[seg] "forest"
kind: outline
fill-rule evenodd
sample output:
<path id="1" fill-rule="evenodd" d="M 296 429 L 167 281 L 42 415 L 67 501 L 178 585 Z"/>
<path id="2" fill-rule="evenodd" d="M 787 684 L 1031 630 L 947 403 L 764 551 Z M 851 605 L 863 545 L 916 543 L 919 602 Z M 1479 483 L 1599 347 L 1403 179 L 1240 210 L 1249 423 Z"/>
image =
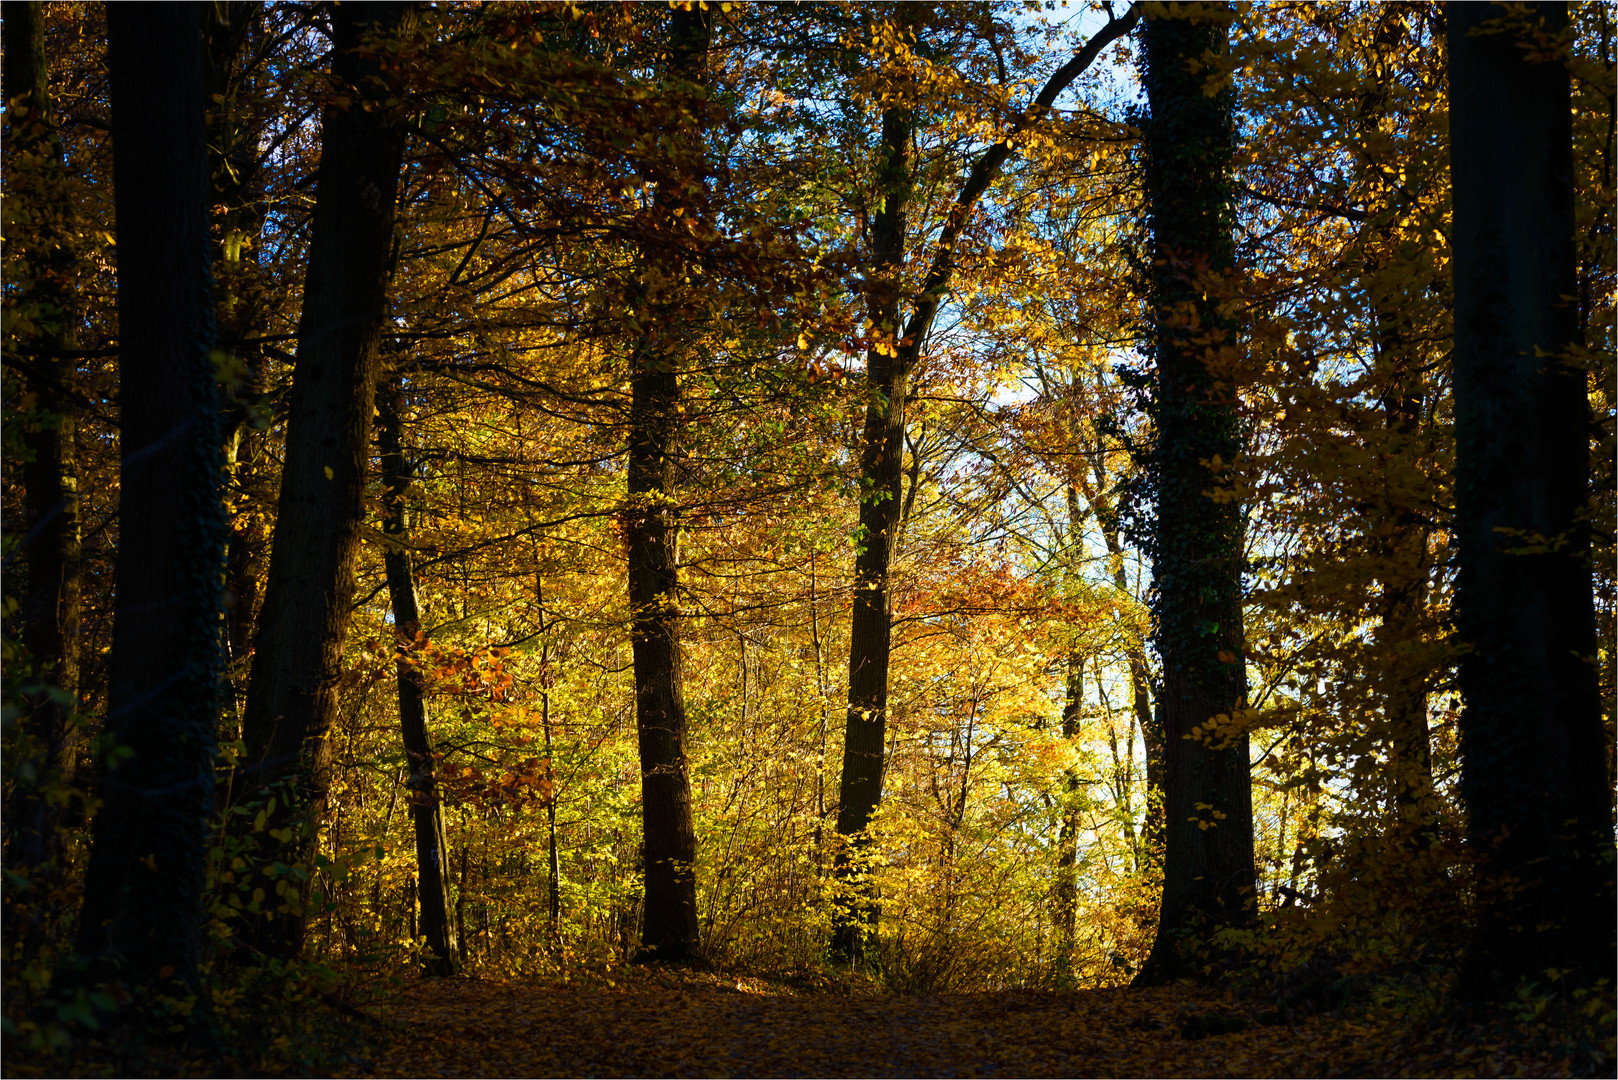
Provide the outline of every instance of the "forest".
<path id="1" fill-rule="evenodd" d="M 1618 954 L 1613 790 L 1617 548 L 1614 8 L 1603 2 L 977 0 L 94 3 L 7 1 L 2 14 L 3 535 L 3 1066 L 7 1075 L 1612 1075 Z"/>

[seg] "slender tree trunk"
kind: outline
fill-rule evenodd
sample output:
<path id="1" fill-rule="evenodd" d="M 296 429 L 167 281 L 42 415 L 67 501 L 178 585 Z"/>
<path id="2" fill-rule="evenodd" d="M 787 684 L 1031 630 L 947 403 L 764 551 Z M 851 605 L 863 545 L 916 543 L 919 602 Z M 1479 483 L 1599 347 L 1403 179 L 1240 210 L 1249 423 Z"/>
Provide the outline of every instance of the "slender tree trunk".
<path id="1" fill-rule="evenodd" d="M 560 868 L 557 826 L 557 802 L 550 694 L 555 682 L 550 640 L 548 634 L 550 627 L 546 617 L 543 581 L 542 577 L 536 581 L 536 597 L 539 609 L 540 633 L 544 636 L 541 648 L 540 689 L 541 703 L 541 719 L 546 759 L 546 779 L 548 787 L 546 802 L 547 826 L 548 889 L 547 904 L 549 937 L 553 949 L 561 946 L 560 907 Z"/>
<path id="2" fill-rule="evenodd" d="M 58 849 L 58 812 L 44 796 L 44 788 L 73 771 L 72 722 L 79 694 L 80 530 L 75 443 L 77 407 L 68 395 L 75 363 L 62 353 L 78 348 L 81 312 L 73 275 L 77 272 L 73 202 L 65 187 L 66 171 L 49 94 L 42 4 L 32 1 L 9 6 L 4 20 L 6 129 L 10 197 L 20 209 L 6 242 L 24 245 L 20 255 L 29 275 L 38 331 L 29 343 L 39 350 L 22 369 L 37 405 L 23 418 L 23 444 L 31 459 L 23 466 L 27 589 L 24 599 L 21 638 L 34 668 L 24 692 L 29 707 L 23 719 L 30 768 L 18 770 L 6 816 L 10 839 L 7 851 L 8 869 L 26 874 L 50 860 Z M 9 905 L 6 920 L 9 928 L 15 905 Z"/>
<path id="3" fill-rule="evenodd" d="M 1390 490 L 1385 496 L 1385 509 L 1392 533 L 1379 543 L 1383 566 L 1376 643 L 1386 665 L 1384 697 L 1393 802 L 1399 822 L 1424 844 L 1433 841 L 1433 778 L 1426 698 L 1432 668 L 1426 660 L 1425 611 L 1430 564 L 1427 554 L 1429 532 L 1419 515 Z M 1408 354 L 1391 312 L 1378 311 L 1378 356 L 1387 360 L 1385 373 L 1389 381 L 1383 408 L 1389 440 L 1387 457 L 1390 468 L 1415 468 L 1423 396 L 1418 364 Z"/>
<path id="4" fill-rule="evenodd" d="M 908 384 L 926 338 L 953 281 L 957 245 L 980 200 L 1013 151 L 1009 134 L 979 155 L 945 217 L 921 288 L 910 299 L 908 320 L 902 320 L 901 274 L 905 263 L 906 226 L 914 184 L 911 159 L 915 120 L 910 109 L 896 103 L 883 111 L 876 212 L 871 223 L 871 272 L 864 288 L 873 341 L 866 358 L 867 411 L 861 454 L 860 544 L 855 559 L 850 644 L 848 710 L 837 829 L 845 841 L 835 870 L 842 882 L 845 909 L 838 915 L 830 947 L 833 957 L 853 961 L 862 955 L 864 939 L 874 931 L 877 911 L 858 878 L 856 853 L 864 843 L 865 830 L 880 801 L 886 744 L 887 692 L 891 644 L 890 567 L 900 523 Z M 1061 92 L 1088 67 L 1107 45 L 1128 33 L 1140 16 L 1133 5 L 1124 17 L 1111 20 L 1049 78 L 1027 111 L 1010 126 L 1014 133 L 1043 119 Z M 900 6 L 900 31 L 910 34 L 917 21 L 920 4 Z M 911 76 L 897 71 L 895 81 L 902 84 Z"/>
<path id="5" fill-rule="evenodd" d="M 873 271 L 867 294 L 867 312 L 875 345 L 867 352 L 866 377 L 867 406 L 862 449 L 859 545 L 855 557 L 847 719 L 836 828 L 839 834 L 858 847 L 880 799 L 883 775 L 891 630 L 889 575 L 901 509 L 904 421 L 911 361 L 917 350 L 901 347 L 899 274 L 903 267 L 907 217 L 912 189 L 911 163 L 913 119 L 908 109 L 894 106 L 885 111 L 882 122 L 881 169 L 877 180 L 881 204 L 871 227 Z M 876 912 L 859 884 L 858 860 L 839 848 L 836 869 L 849 895 L 850 909 L 840 917 L 832 942 L 833 955 L 847 961 L 861 956 L 864 936 L 874 928 Z"/>
<path id="6" fill-rule="evenodd" d="M 1065 797 L 1061 805 L 1055 890 L 1054 919 L 1058 942 L 1058 964 L 1063 972 L 1068 972 L 1075 940 L 1077 901 L 1077 840 L 1079 828 L 1079 814 L 1074 802 L 1081 787 L 1075 770 L 1069 769 L 1064 774 Z M 1083 657 L 1076 652 L 1069 655 L 1061 729 L 1064 739 L 1075 740 L 1081 735 L 1083 708 Z"/>
<path id="7" fill-rule="evenodd" d="M 549 690 L 548 685 L 542 692 L 542 722 L 546 755 L 546 777 L 550 787 L 546 801 L 547 825 L 548 891 L 547 906 L 549 937 L 554 948 L 559 948 L 561 943 L 560 910 L 560 868 L 556 813 L 555 773 Z M 547 643 L 541 662 L 549 662 L 549 647 Z"/>
<path id="8" fill-rule="evenodd" d="M 244 99 L 251 100 L 245 63 L 248 51 L 262 34 L 264 7 L 249 0 L 200 4 L 204 41 L 204 79 L 208 104 L 209 154 L 216 302 L 225 402 L 223 441 L 229 486 L 228 502 L 232 519 L 226 566 L 227 639 L 237 700 L 235 723 L 227 735 L 239 738 L 241 699 L 246 691 L 248 653 L 264 568 L 266 541 L 263 527 L 264 479 L 263 352 L 248 340 L 264 334 L 266 313 L 256 253 L 265 223 L 259 148 L 261 121 Z"/>
<path id="9" fill-rule="evenodd" d="M 1144 643 L 1126 640 L 1124 648 L 1131 689 L 1131 699 L 1134 721 L 1140 731 L 1146 760 L 1146 806 L 1145 835 L 1147 860 L 1153 863 L 1159 862 L 1164 841 L 1164 800 L 1163 796 L 1164 748 L 1161 728 L 1152 708 L 1150 677 Z M 1105 476 L 1099 458 L 1094 465 L 1094 487 L 1085 484 L 1086 498 L 1094 508 L 1103 540 L 1106 547 L 1115 588 L 1122 594 L 1128 595 L 1129 588 L 1121 537 L 1115 510 L 1106 492 Z"/>
<path id="10" fill-rule="evenodd" d="M 1395 164 L 1372 165 L 1367 178 L 1372 191 L 1367 200 L 1376 216 L 1367 236 L 1371 246 L 1365 268 L 1375 327 L 1375 369 L 1384 423 L 1381 503 L 1368 514 L 1387 531 L 1376 542 L 1381 590 L 1376 641 L 1390 764 L 1390 797 L 1400 827 L 1427 844 L 1433 839 L 1431 803 L 1433 785 L 1426 697 L 1432 674 L 1423 619 L 1431 566 L 1427 554 L 1429 531 L 1414 503 L 1420 489 L 1398 476 L 1401 470 L 1419 469 L 1430 455 L 1420 438 L 1425 389 L 1409 292 L 1410 276 L 1400 273 L 1396 218 L 1409 212 L 1409 199 L 1401 193 Z M 1412 6 L 1397 0 L 1380 7 L 1372 64 L 1381 65 L 1406 50 L 1405 21 Z M 1357 122 L 1365 138 L 1376 132 L 1387 110 L 1388 84 L 1379 67 L 1362 99 Z"/>
<path id="11" fill-rule="evenodd" d="M 1165 752 L 1160 722 L 1153 712 L 1147 661 L 1142 647 L 1131 646 L 1126 657 L 1130 679 L 1133 719 L 1141 733 L 1145 762 L 1146 797 L 1144 831 L 1146 864 L 1160 864 L 1165 837 L 1165 809 L 1164 790 Z"/>
<path id="12" fill-rule="evenodd" d="M 1565 3 L 1535 3 L 1514 15 L 1494 5 L 1447 5 L 1452 156 L 1455 341 L 1457 628 L 1462 647 L 1461 788 L 1479 868 L 1480 916 L 1461 986 L 1476 1001 L 1510 1001 L 1521 979 L 1565 987 L 1612 976 L 1616 961 L 1610 790 L 1606 787 L 1587 520 L 1589 411 L 1584 369 L 1567 358 L 1578 332 L 1569 72 L 1555 57 L 1537 58 L 1534 27 L 1485 30 L 1485 20 L 1526 18 L 1554 36 L 1568 25 Z M 1550 967 L 1578 974 L 1559 983 L 1546 980 Z"/>
<path id="13" fill-rule="evenodd" d="M 643 285 L 638 289 L 649 329 L 636 343 L 632 356 L 627 532 L 629 596 L 633 614 L 632 637 L 637 703 L 637 728 L 642 780 L 645 903 L 641 957 L 678 963 L 689 958 L 698 945 L 695 867 L 696 849 L 686 748 L 687 729 L 678 623 L 678 522 L 672 470 L 680 424 L 681 317 L 669 300 Z M 711 12 L 698 8 L 673 12 L 670 25 L 671 73 L 683 93 L 704 94 Z M 682 179 L 674 178 L 660 185 L 653 205 L 659 220 L 671 220 L 691 207 Z M 700 147 L 700 131 L 682 133 L 693 147 Z M 700 148 L 687 159 L 701 161 Z"/>
<path id="14" fill-rule="evenodd" d="M 1142 77 L 1151 113 L 1144 127 L 1145 178 L 1152 238 L 1152 350 L 1157 367 L 1152 406 L 1156 440 L 1146 467 L 1157 498 L 1153 537 L 1155 641 L 1163 665 L 1163 686 L 1157 702 L 1165 753 L 1165 880 L 1158 935 L 1137 983 L 1151 986 L 1192 972 L 1191 943 L 1222 925 L 1244 925 L 1252 918 L 1255 880 L 1248 737 L 1230 721 L 1246 703 L 1241 577 L 1244 532 L 1238 504 L 1209 498 L 1211 460 L 1233 461 L 1242 450 L 1229 359 L 1237 330 L 1221 303 L 1234 262 L 1229 173 L 1234 133 L 1230 92 L 1207 96 L 1200 62 L 1225 48 L 1228 8 L 1211 4 L 1191 11 L 1173 9 L 1144 21 Z"/>
<path id="15" fill-rule="evenodd" d="M 448 848 L 432 743 L 428 733 L 421 675 L 410 651 L 422 630 L 406 521 L 406 494 L 411 482 L 411 471 L 402 449 L 402 381 L 396 375 L 379 391 L 377 403 L 382 486 L 383 531 L 388 540 L 384 562 L 396 638 L 396 669 L 402 742 L 407 757 L 409 801 L 414 829 L 417 864 L 416 898 L 420 908 L 420 927 L 428 948 L 423 958 L 425 974 L 436 976 L 456 975 L 456 949 L 449 917 L 446 864 Z"/>
<path id="16" fill-rule="evenodd" d="M 352 95 L 351 101 L 327 106 L 323 116 L 322 153 L 288 422 L 275 537 L 257 633 L 244 720 L 247 755 L 238 788 L 276 789 L 278 825 L 294 830 L 293 839 L 273 849 L 266 841 L 258 855 L 262 866 L 309 863 L 325 802 L 330 754 L 326 737 L 334 719 L 342 648 L 349 622 L 376 386 L 404 129 L 386 103 L 379 59 L 357 52 L 366 36 L 398 30 L 408 10 L 402 3 L 341 4 L 333 9 L 333 75 Z M 288 884 L 247 932 L 248 943 L 271 956 L 296 957 L 303 945 L 302 890 Z"/>
<path id="17" fill-rule="evenodd" d="M 225 545 L 218 395 L 210 353 L 215 337 L 209 274 L 207 187 L 200 43 L 195 11 L 183 4 L 111 5 L 108 20 L 118 244 L 121 445 L 120 532 L 107 728 L 112 748 L 102 759 L 102 807 L 96 816 L 77 945 L 97 976 L 198 994 L 206 822 L 212 809 L 215 746 L 224 658 L 220 574 Z"/>
<path id="18" fill-rule="evenodd" d="M 460 964 L 463 969 L 468 965 L 468 940 L 465 931 L 465 911 L 468 895 L 468 884 L 469 846 L 463 843 L 459 863 L 458 887 L 456 891 L 455 912 L 456 939 Z"/>

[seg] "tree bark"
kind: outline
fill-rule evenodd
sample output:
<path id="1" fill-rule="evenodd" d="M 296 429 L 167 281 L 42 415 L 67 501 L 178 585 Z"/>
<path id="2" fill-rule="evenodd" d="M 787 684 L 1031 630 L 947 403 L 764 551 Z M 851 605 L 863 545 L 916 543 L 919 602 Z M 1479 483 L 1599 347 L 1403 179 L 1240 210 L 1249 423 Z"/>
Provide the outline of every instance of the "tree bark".
<path id="1" fill-rule="evenodd" d="M 411 482 L 411 470 L 402 449 L 402 381 L 396 376 L 380 391 L 377 402 L 382 493 L 383 531 L 388 541 L 383 558 L 396 638 L 396 670 L 402 743 L 407 757 L 409 801 L 414 830 L 417 865 L 416 901 L 420 914 L 419 930 L 427 943 L 422 965 L 427 975 L 448 977 L 457 974 L 456 945 L 449 915 L 447 868 L 448 848 L 432 743 L 428 733 L 421 675 L 410 653 L 421 629 L 404 502 Z"/>
<path id="2" fill-rule="evenodd" d="M 892 107 L 883 113 L 879 205 L 871 230 L 872 271 L 866 299 L 874 346 L 867 352 L 866 377 L 867 408 L 862 446 L 859 544 L 855 557 L 847 719 L 836 828 L 852 845 L 860 846 L 880 798 L 883 775 L 891 630 L 889 571 L 900 519 L 905 415 L 911 361 L 917 352 L 900 344 L 900 273 L 903 269 L 907 214 L 912 191 L 911 162 L 913 119 L 908 108 Z M 833 955 L 849 961 L 860 957 L 864 938 L 874 927 L 876 912 L 859 885 L 858 860 L 840 848 L 835 867 L 849 894 L 849 910 L 841 914 L 832 941 Z"/>
<path id="3" fill-rule="evenodd" d="M 367 36 L 391 34 L 401 26 L 408 8 L 400 2 L 334 6 L 333 76 L 352 98 L 324 108 L 321 157 L 295 369 L 289 398 L 286 449 L 270 565 L 255 643 L 244 722 L 245 763 L 237 786 L 277 797 L 276 824 L 294 831 L 293 839 L 275 848 L 263 842 L 256 855 L 262 865 L 307 863 L 311 859 L 328 788 L 329 747 L 326 738 L 335 716 L 337 683 L 355 585 L 353 562 L 358 543 L 394 225 L 396 196 L 405 129 L 387 105 L 380 61 L 357 51 Z M 302 890 L 287 886 L 246 932 L 248 943 L 271 956 L 296 957 L 303 944 Z"/>
<path id="4" fill-rule="evenodd" d="M 39 329 L 32 342 L 41 352 L 26 369 L 28 389 L 35 397 L 35 408 L 23 419 L 23 445 L 30 459 L 23 465 L 26 578 L 21 637 L 34 669 L 23 694 L 29 706 L 23 720 L 27 765 L 18 769 L 6 817 L 9 830 L 8 868 L 25 874 L 49 861 L 58 850 L 58 813 L 45 797 L 44 789 L 73 772 L 72 721 L 79 694 L 80 526 L 75 445 L 77 407 L 66 394 L 74 374 L 74 362 L 60 354 L 78 348 L 81 311 L 73 276 L 76 272 L 74 212 L 49 92 L 42 3 L 13 4 L 4 19 L 6 132 L 11 197 L 25 207 L 27 228 L 14 223 L 8 243 L 21 244 Z M 8 937 L 13 912 L 8 905 Z"/>
<path id="5" fill-rule="evenodd" d="M 547 903 L 549 939 L 552 949 L 560 949 L 561 942 L 560 862 L 557 823 L 557 793 L 550 696 L 555 680 L 549 631 L 552 625 L 546 619 L 543 578 L 536 576 L 536 596 L 539 612 L 539 632 L 544 635 L 541 649 L 540 668 L 541 722 L 544 742 L 547 789 L 546 802 L 548 882 Z"/>
<path id="6" fill-rule="evenodd" d="M 1144 21 L 1142 75 L 1151 114 L 1143 126 L 1146 190 L 1152 241 L 1151 351 L 1157 367 L 1151 406 L 1156 438 L 1145 470 L 1157 498 L 1152 544 L 1154 574 L 1154 635 L 1164 674 L 1157 705 L 1164 743 L 1165 846 L 1164 887 L 1158 934 L 1136 984 L 1156 985 L 1192 972 L 1194 941 L 1205 941 L 1219 925 L 1244 925 L 1252 918 L 1255 882 L 1248 738 L 1232 721 L 1246 702 L 1242 607 L 1243 526 L 1238 504 L 1209 497 L 1211 460 L 1231 461 L 1243 450 L 1229 361 L 1237 330 L 1223 303 L 1234 261 L 1229 173 L 1234 139 L 1231 94 L 1206 95 L 1200 62 L 1225 48 L 1228 7 L 1212 4 L 1190 10 L 1174 9 Z"/>
<path id="7" fill-rule="evenodd" d="M 183 4 L 111 5 L 108 17 L 118 248 L 121 443 L 120 534 L 107 724 L 111 747 L 101 762 L 102 807 L 96 816 L 77 946 L 97 976 L 198 994 L 206 824 L 212 808 L 215 745 L 224 657 L 220 576 L 225 544 L 218 397 L 212 360 L 214 318 L 209 276 L 207 185 L 200 44 L 195 10 Z"/>
<path id="8" fill-rule="evenodd" d="M 263 574 L 267 538 L 262 523 L 266 507 L 262 405 L 264 356 L 261 347 L 249 342 L 265 333 L 266 309 L 256 253 L 265 223 L 259 143 L 263 123 L 243 101 L 248 85 L 247 54 L 262 32 L 264 6 L 249 0 L 201 4 L 204 41 L 204 76 L 208 105 L 209 153 L 216 305 L 225 397 L 223 441 L 229 485 L 231 528 L 226 567 L 227 638 L 238 699 L 245 694 L 249 651 Z M 241 704 L 238 700 L 236 722 L 228 737 L 239 737 Z"/>
<path id="9" fill-rule="evenodd" d="M 1161 729 L 1152 707 L 1150 674 L 1143 642 L 1126 641 L 1124 648 L 1130 679 L 1132 709 L 1135 723 L 1140 730 L 1146 762 L 1146 792 L 1145 845 L 1147 862 L 1160 862 L 1164 836 L 1164 747 Z M 1094 486 L 1084 485 L 1086 497 L 1094 509 L 1108 556 L 1115 588 L 1126 596 L 1129 590 L 1121 536 L 1115 509 L 1107 493 L 1103 467 L 1098 457 L 1094 464 Z"/>
<path id="10" fill-rule="evenodd" d="M 644 914 L 640 958 L 668 962 L 685 962 L 697 948 L 700 933 L 696 904 L 696 847 L 686 749 L 687 729 L 678 623 L 678 519 L 672 471 L 680 425 L 680 369 L 684 344 L 675 327 L 683 321 L 671 301 L 643 282 L 635 287 L 647 330 L 636 342 L 631 357 L 631 401 L 626 531 L 643 816 Z M 670 70 L 677 92 L 705 97 L 712 12 L 697 8 L 675 10 L 670 23 Z M 691 210 L 685 178 L 673 177 L 658 186 L 653 210 L 658 222 L 671 221 Z M 683 132 L 688 161 L 700 161 L 700 130 Z M 649 263 L 661 253 L 644 252 Z"/>
<path id="11" fill-rule="evenodd" d="M 1377 610 L 1376 652 L 1391 776 L 1387 777 L 1396 827 L 1424 846 L 1434 840 L 1432 804 L 1433 784 L 1426 696 L 1433 674 L 1423 618 L 1431 567 L 1427 552 L 1429 530 L 1415 503 L 1424 491 L 1399 476 L 1401 470 L 1418 470 L 1432 454 L 1421 438 L 1425 388 L 1412 313 L 1420 309 L 1408 293 L 1410 278 L 1397 273 L 1400 243 L 1393 223 L 1409 210 L 1409 198 L 1400 191 L 1398 166 L 1390 161 L 1369 166 L 1367 203 L 1374 222 L 1367 231 L 1366 282 L 1374 320 L 1375 378 L 1384 423 L 1380 504 L 1366 509 L 1381 531 L 1374 543 L 1381 589 Z M 1405 34 L 1410 5 L 1395 1 L 1379 8 L 1373 65 L 1403 54 L 1410 46 Z M 1374 135 L 1389 106 L 1386 74 L 1374 69 L 1356 119 L 1364 139 Z"/>
<path id="12" fill-rule="evenodd" d="M 1064 772 L 1064 798 L 1061 804 L 1055 889 L 1054 919 L 1058 942 L 1057 967 L 1065 974 L 1069 972 L 1075 939 L 1077 904 L 1077 840 L 1079 829 L 1079 811 L 1073 804 L 1080 789 L 1079 779 L 1074 769 Z M 1068 656 L 1064 706 L 1061 719 L 1061 732 L 1064 739 L 1075 740 L 1081 735 L 1083 707 L 1083 657 L 1075 652 Z"/>
<path id="13" fill-rule="evenodd" d="M 1479 863 L 1480 915 L 1461 985 L 1473 1001 L 1509 1001 L 1522 979 L 1563 987 L 1612 976 L 1615 959 L 1611 792 L 1606 786 L 1587 519 L 1589 413 L 1583 368 L 1568 357 L 1578 338 L 1569 72 L 1559 59 L 1534 57 L 1534 27 L 1484 28 L 1495 17 L 1524 18 L 1554 36 L 1568 26 L 1565 3 L 1536 3 L 1517 16 L 1495 5 L 1447 4 L 1455 314 L 1457 629 L 1462 646 L 1461 791 L 1467 807 L 1469 839 Z M 1549 968 L 1578 975 L 1548 984 Z"/>

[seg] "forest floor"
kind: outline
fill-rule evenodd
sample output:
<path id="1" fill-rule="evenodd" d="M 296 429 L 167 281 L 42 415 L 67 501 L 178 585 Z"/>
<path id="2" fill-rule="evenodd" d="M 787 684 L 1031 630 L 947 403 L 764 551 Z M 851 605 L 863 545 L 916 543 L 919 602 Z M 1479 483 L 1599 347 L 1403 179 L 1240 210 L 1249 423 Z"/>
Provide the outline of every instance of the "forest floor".
<path id="1" fill-rule="evenodd" d="M 372 1038 L 348 1056 L 355 1077 L 654 1076 L 838 1077 L 843 1076 L 1193 1076 L 1206 1077 L 1447 1076 L 1546 1076 L 1588 1074 L 1590 1063 L 1515 1048 L 1503 1031 L 1479 1028 L 1466 1033 L 1406 1023 L 1396 1008 L 1352 1007 L 1287 1023 L 1219 994 L 1187 987 L 898 996 L 808 993 L 754 979 L 703 973 L 652 971 L 559 986 L 469 979 L 414 982 L 366 1005 L 364 1012 L 379 1019 Z"/>

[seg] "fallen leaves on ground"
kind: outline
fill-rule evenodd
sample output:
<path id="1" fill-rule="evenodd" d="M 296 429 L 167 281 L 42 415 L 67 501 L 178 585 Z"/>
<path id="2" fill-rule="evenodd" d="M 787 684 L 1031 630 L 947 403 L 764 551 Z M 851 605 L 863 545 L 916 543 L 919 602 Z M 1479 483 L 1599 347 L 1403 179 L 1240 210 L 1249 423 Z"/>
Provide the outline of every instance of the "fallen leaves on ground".
<path id="1" fill-rule="evenodd" d="M 612 983 L 541 985 L 471 979 L 420 981 L 367 1006 L 381 1021 L 370 1058 L 352 1056 L 353 1076 L 400 1077 L 560 1076 L 801 1077 L 878 1076 L 1165 1076 L 1565 1075 L 1566 1063 L 1516 1058 L 1484 1041 L 1460 1050 L 1430 1038 L 1426 1047 L 1368 1014 L 1317 1016 L 1292 1024 L 1261 1024 L 1253 1012 L 1213 992 L 1180 987 L 1151 990 L 1022 991 L 928 996 L 846 996 L 798 993 L 756 980 L 709 974 L 655 972 Z"/>

